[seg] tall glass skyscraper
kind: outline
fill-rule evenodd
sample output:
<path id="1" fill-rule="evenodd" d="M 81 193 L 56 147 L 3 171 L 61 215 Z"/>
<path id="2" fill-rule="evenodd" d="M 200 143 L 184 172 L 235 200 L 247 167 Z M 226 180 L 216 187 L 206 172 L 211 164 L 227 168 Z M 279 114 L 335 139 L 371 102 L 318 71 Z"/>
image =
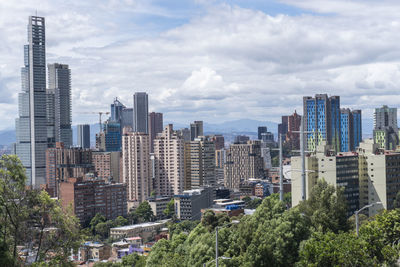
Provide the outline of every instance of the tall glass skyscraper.
<path id="1" fill-rule="evenodd" d="M 46 169 L 45 154 L 47 147 L 47 133 L 46 110 L 46 73 L 45 28 L 45 18 L 30 15 L 28 25 L 28 44 L 24 46 L 24 66 L 21 70 L 22 90 L 18 97 L 19 105 L 19 116 L 16 120 L 16 153 L 21 160 L 23 165 L 26 169 L 27 179 L 27 184 L 37 188 L 41 184 L 45 184 L 46 180 Z"/>
<path id="2" fill-rule="evenodd" d="M 78 147 L 83 148 L 90 148 L 90 125 L 86 124 L 82 124 L 84 125 L 77 125 L 77 137 Z"/>
<path id="3" fill-rule="evenodd" d="M 143 92 L 136 92 L 133 97 L 134 101 L 133 114 L 134 121 L 133 119 L 133 131 L 135 132 L 139 132 L 148 133 L 148 97 L 147 93 Z"/>
<path id="4" fill-rule="evenodd" d="M 307 134 L 307 148 L 311 151 L 315 151 L 317 146 L 321 144 L 322 141 L 326 141 L 334 149 L 338 152 L 340 151 L 341 132 L 340 121 L 340 96 L 332 96 L 330 97 L 326 94 L 317 94 L 315 98 L 307 96 L 303 98 L 303 108 L 305 130 L 311 132 Z"/>
<path id="5" fill-rule="evenodd" d="M 48 78 L 47 101 L 47 110 L 48 136 L 49 146 L 53 147 L 55 145 L 50 143 L 51 141 L 64 143 L 64 147 L 68 148 L 72 146 L 71 110 L 71 74 L 68 65 L 55 63 L 48 65 Z"/>

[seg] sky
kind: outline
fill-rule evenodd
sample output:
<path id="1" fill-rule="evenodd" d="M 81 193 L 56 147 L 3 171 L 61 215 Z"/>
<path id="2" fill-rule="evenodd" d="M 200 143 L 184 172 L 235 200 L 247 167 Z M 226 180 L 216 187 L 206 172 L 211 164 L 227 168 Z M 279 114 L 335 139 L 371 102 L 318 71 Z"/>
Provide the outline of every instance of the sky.
<path id="1" fill-rule="evenodd" d="M 372 119 L 373 109 L 384 104 L 397 108 L 400 98 L 400 1 L 394 0 L 232 0 L 228 1 L 208 0 L 69 0 L 0 0 L 0 125 L 0 129 L 13 129 L 18 111 L 18 94 L 21 90 L 20 71 L 23 64 L 23 46 L 27 41 L 27 32 L 28 15 L 37 15 L 46 17 L 46 43 L 47 63 L 60 63 L 69 64 L 72 75 L 72 116 L 73 124 L 97 122 L 98 116 L 85 113 L 91 112 L 108 111 L 113 100 L 116 96 L 128 107 L 133 106 L 133 92 L 145 91 L 149 93 L 149 111 L 164 112 L 164 120 L 185 123 L 195 120 L 202 120 L 211 123 L 240 119 L 250 119 L 279 122 L 281 116 L 291 114 L 296 110 L 302 114 L 302 96 L 324 93 L 341 96 L 341 106 L 363 110 L 363 117 Z"/>

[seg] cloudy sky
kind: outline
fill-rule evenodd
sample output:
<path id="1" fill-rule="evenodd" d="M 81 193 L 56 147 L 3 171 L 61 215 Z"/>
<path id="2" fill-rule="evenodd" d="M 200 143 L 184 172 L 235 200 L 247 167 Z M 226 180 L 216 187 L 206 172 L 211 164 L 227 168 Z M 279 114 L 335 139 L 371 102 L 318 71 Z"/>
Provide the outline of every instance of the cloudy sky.
<path id="1" fill-rule="evenodd" d="M 245 118 L 278 122 L 283 115 L 302 110 L 302 96 L 323 93 L 341 96 L 342 106 L 363 109 L 363 118 L 372 118 L 373 108 L 385 104 L 397 107 L 400 102 L 400 1 L 370 0 L 349 1 L 343 0 L 241 0 L 220 1 L 216 0 L 72 0 L 0 0 L 0 129 L 14 128 L 14 120 L 17 115 L 17 96 L 20 91 L 20 69 L 23 63 L 23 46 L 26 42 L 26 27 L 29 15 L 46 16 L 47 63 L 59 62 L 69 64 L 72 71 L 72 84 L 73 124 L 97 121 L 97 116 L 81 113 L 107 110 L 115 96 L 128 106 L 132 106 L 132 95 L 136 90 L 149 92 L 150 110 L 163 112 L 166 120 L 185 123 L 199 118 L 212 123 Z"/>

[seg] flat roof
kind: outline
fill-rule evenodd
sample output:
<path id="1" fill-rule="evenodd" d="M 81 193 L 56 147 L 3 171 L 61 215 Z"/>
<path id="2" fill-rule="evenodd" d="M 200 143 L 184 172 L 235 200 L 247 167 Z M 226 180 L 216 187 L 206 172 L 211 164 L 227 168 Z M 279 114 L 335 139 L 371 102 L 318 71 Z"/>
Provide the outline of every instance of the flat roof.
<path id="1" fill-rule="evenodd" d="M 138 228 L 148 227 L 151 226 L 155 226 L 164 224 L 170 220 L 171 219 L 165 219 L 167 220 L 162 220 L 154 222 L 148 222 L 140 224 L 131 225 L 118 227 L 112 228 L 109 230 L 119 231 L 130 230 Z"/>

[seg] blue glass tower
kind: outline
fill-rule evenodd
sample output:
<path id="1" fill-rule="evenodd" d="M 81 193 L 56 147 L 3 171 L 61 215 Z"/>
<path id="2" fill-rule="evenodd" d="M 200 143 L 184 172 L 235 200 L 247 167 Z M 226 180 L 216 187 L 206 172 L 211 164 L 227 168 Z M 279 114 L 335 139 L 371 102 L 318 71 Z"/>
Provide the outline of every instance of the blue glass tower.
<path id="1" fill-rule="evenodd" d="M 109 152 L 116 151 L 121 151 L 121 139 L 120 124 L 116 122 L 111 121 L 107 121 L 104 125 L 105 143 L 105 151 Z"/>
<path id="2" fill-rule="evenodd" d="M 322 141 L 326 141 L 328 145 L 331 145 L 336 151 L 340 151 L 341 130 L 340 125 L 340 96 L 332 96 L 330 97 L 326 94 L 317 94 L 314 98 L 309 96 L 303 97 L 303 108 L 305 124 L 305 130 L 311 132 L 307 134 L 307 149 L 311 151 L 315 151 L 317 146 L 321 144 Z"/>
<path id="3" fill-rule="evenodd" d="M 356 110 L 350 111 L 350 109 L 341 109 L 341 152 L 355 151 L 362 139 L 361 122 L 361 110 Z"/>

